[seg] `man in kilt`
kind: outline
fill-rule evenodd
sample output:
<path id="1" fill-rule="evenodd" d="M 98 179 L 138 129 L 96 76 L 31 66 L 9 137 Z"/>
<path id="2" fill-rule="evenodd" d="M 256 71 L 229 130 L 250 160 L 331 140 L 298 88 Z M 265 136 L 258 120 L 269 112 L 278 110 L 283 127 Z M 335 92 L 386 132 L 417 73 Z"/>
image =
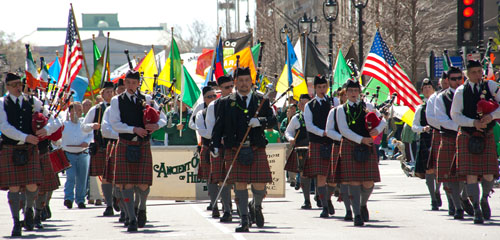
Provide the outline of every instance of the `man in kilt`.
<path id="1" fill-rule="evenodd" d="M 210 154 L 210 172 L 208 182 L 217 183 L 218 187 L 222 187 L 221 194 L 221 202 L 222 200 L 224 215 L 220 218 L 220 222 L 232 222 L 232 218 L 231 211 L 232 207 L 231 198 L 231 185 L 227 184 L 225 186 L 221 186 L 224 180 L 226 173 L 224 159 L 224 139 L 219 147 L 219 154 L 217 155 Z M 210 103 L 207 108 L 205 118 L 205 126 L 212 136 L 216 120 L 216 114 L 228 95 L 232 93 L 234 85 L 232 76 L 229 75 L 225 76 L 220 76 L 217 80 L 217 84 L 221 92 L 221 97 Z M 213 210 L 211 204 L 206 210 Z M 219 190 L 217 189 L 217 195 Z"/>
<path id="2" fill-rule="evenodd" d="M 308 135 L 303 114 L 305 105 L 312 99 L 308 94 L 301 94 L 299 100 L 298 107 L 300 111 L 291 118 L 290 122 L 286 128 L 284 135 L 290 144 L 294 147 L 285 165 L 285 170 L 291 172 L 300 173 L 300 181 L 301 187 L 303 191 L 304 201 L 303 205 L 300 207 L 303 209 L 312 209 L 310 198 L 311 179 L 307 177 L 303 174 L 304 165 L 307 158 L 307 150 L 305 153 L 303 150 L 297 151 L 295 147 L 300 147 L 304 148 L 309 146 L 309 142 Z"/>
<path id="3" fill-rule="evenodd" d="M 338 107 L 336 121 L 343 137 L 341 141 L 340 154 L 336 168 L 333 177 L 342 183 L 348 185 L 349 193 L 351 197 L 352 210 L 354 214 L 354 226 L 363 226 L 365 222 L 369 221 L 369 213 L 367 207 L 367 202 L 374 188 L 374 183 L 380 181 L 380 175 L 378 165 L 378 160 L 376 150 L 373 145 L 373 137 L 377 136 L 385 127 L 386 121 L 382 118 L 378 126 L 370 130 L 366 127 L 365 118 L 368 112 L 375 112 L 380 119 L 381 115 L 371 103 L 365 102 L 359 98 L 361 91 L 360 83 L 357 81 L 348 80 L 346 84 L 346 90 L 348 102 Z"/>
<path id="4" fill-rule="evenodd" d="M 200 110 L 192 120 L 195 122 L 195 127 L 201 137 L 200 163 L 198 169 L 198 173 L 197 178 L 207 181 L 208 190 L 208 194 L 210 198 L 210 205 L 215 206 L 212 209 L 212 218 L 219 218 L 220 214 L 218 209 L 217 204 L 214 205 L 217 196 L 218 190 L 218 182 L 210 182 L 210 171 L 211 167 L 210 162 L 210 146 L 212 131 L 212 129 L 208 129 L 206 125 L 205 120 L 207 112 L 207 107 L 211 102 L 215 100 L 217 96 L 213 88 L 209 86 L 207 86 L 202 89 L 204 103 L 199 105 L 205 106 Z"/>
<path id="5" fill-rule="evenodd" d="M 496 109 L 488 115 L 478 111 L 478 103 L 482 100 L 500 102 L 500 95 L 497 83 L 493 81 L 484 81 L 482 65 L 479 61 L 468 61 L 467 66 L 467 72 L 468 80 L 456 90 L 451 108 L 451 117 L 460 127 L 456 141 L 457 149 L 457 157 L 458 175 L 466 175 L 466 188 L 474 208 L 474 224 L 482 224 L 484 219 L 489 220 L 491 216 L 491 210 L 489 206 L 488 199 L 494 183 L 494 178 L 498 178 L 499 172 L 496 150 L 496 146 L 492 129 L 496 122 L 492 120 L 500 118 L 500 109 Z M 480 200 L 480 192 L 477 178 L 481 178 L 482 190 L 482 196 Z"/>
<path id="6" fill-rule="evenodd" d="M 160 113 L 160 120 L 156 123 L 145 124 L 143 121 L 143 115 L 144 103 L 149 104 L 153 103 L 154 107 L 158 108 L 149 95 L 144 96 L 138 89 L 140 86 L 140 76 L 137 71 L 129 70 L 125 77 L 124 84 L 126 88 L 125 92 L 112 98 L 110 109 L 109 121 L 113 129 L 119 133 L 119 138 L 115 148 L 116 156 L 114 182 L 121 191 L 122 201 L 124 201 L 129 220 L 127 232 L 136 232 L 138 227 L 144 227 L 147 219 L 145 210 L 139 210 L 136 218 L 134 199 L 134 186 L 138 187 L 138 193 L 141 204 L 145 205 L 152 181 L 152 157 L 150 145 L 150 134 L 166 124 L 166 118 L 163 112 Z"/>
<path id="7" fill-rule="evenodd" d="M 236 71 L 236 86 L 237 92 L 231 94 L 223 101 L 217 112 L 217 116 L 212 138 L 214 147 L 214 156 L 218 155 L 220 145 L 224 136 L 224 141 L 226 170 L 233 169 L 229 174 L 228 182 L 235 183 L 235 192 L 238 202 L 241 220 L 240 226 L 236 228 L 236 232 L 248 232 L 250 227 L 248 205 L 248 194 L 247 185 L 252 184 L 253 202 L 250 212 L 255 218 L 258 227 L 263 227 L 264 223 L 264 217 L 262 213 L 262 202 L 266 194 L 266 183 L 272 182 L 272 178 L 265 148 L 267 144 L 264 134 L 264 129 L 273 127 L 277 124 L 277 120 L 270 105 L 269 100 L 259 93 L 251 91 L 252 87 L 252 80 L 249 68 L 238 68 Z M 243 145 L 233 165 L 233 159 L 242 141 Z M 256 118 L 254 117 L 260 105 L 262 106 Z M 248 128 L 251 128 L 247 137 L 245 134 Z"/>
<path id="8" fill-rule="evenodd" d="M 100 94 L 104 100 L 91 108 L 85 117 L 84 122 L 83 129 L 88 132 L 94 130 L 94 138 L 93 143 L 90 144 L 89 149 L 91 158 L 89 175 L 95 177 L 99 176 L 103 177 L 106 165 L 106 150 L 109 139 L 102 136 L 102 134 L 100 130 L 103 117 L 105 110 L 109 107 L 111 99 L 114 95 L 114 84 L 111 82 L 105 82 L 100 92 Z M 112 191 L 112 184 L 104 179 L 102 179 L 102 190 L 107 206 L 102 216 L 113 216 L 114 214 L 112 204 L 113 204 Z"/>
<path id="9" fill-rule="evenodd" d="M 43 138 L 49 134 L 49 125 L 35 132 L 32 128 L 32 116 L 35 111 L 40 111 L 42 107 L 42 102 L 35 97 L 23 94 L 22 91 L 23 85 L 19 76 L 13 73 L 7 73 L 5 84 L 8 94 L 4 97 L 0 98 L 0 127 L 2 142 L 0 161 L 0 189 L 9 190 L 7 195 L 10 208 L 14 223 L 14 225 L 11 236 L 22 236 L 21 224 L 19 217 L 21 188 L 24 186 L 26 198 L 25 202 L 24 221 L 26 230 L 33 230 L 34 226 L 33 206 L 39 190 L 37 185 L 43 182 L 38 148 L 39 138 Z"/>
<path id="10" fill-rule="evenodd" d="M 328 115 L 332 107 L 338 104 L 338 100 L 334 102 L 333 106 L 331 102 L 327 99 L 326 95 L 328 88 L 327 79 L 323 76 L 316 76 L 314 80 L 315 98 L 310 101 L 305 105 L 304 112 L 304 119 L 309 139 L 309 150 L 308 157 L 305 163 L 304 168 L 303 175 L 310 178 L 316 178 L 317 188 L 323 209 L 320 215 L 323 218 L 327 218 L 335 213 L 334 207 L 331 201 L 331 195 L 335 192 L 335 187 L 333 184 L 327 186 L 327 178 L 331 162 L 331 156 L 333 140 L 328 137 L 327 138 L 326 125 Z"/>

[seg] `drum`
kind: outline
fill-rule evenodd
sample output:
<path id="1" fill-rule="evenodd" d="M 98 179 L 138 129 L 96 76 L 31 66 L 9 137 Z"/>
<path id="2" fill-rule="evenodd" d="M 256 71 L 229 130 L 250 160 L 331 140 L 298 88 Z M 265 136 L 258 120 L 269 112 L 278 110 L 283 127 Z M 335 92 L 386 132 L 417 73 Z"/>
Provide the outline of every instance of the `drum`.
<path id="1" fill-rule="evenodd" d="M 301 172 L 304 170 L 304 165 L 308 155 L 308 151 L 309 147 L 308 146 L 304 146 L 302 147 L 296 147 L 295 149 L 297 156 L 297 161 L 298 171 Z"/>
<path id="2" fill-rule="evenodd" d="M 49 153 L 51 164 L 52 162 L 52 167 L 55 173 L 58 173 L 63 171 L 71 167 L 71 165 L 67 159 L 65 154 L 63 150 L 61 149 L 57 149 Z"/>

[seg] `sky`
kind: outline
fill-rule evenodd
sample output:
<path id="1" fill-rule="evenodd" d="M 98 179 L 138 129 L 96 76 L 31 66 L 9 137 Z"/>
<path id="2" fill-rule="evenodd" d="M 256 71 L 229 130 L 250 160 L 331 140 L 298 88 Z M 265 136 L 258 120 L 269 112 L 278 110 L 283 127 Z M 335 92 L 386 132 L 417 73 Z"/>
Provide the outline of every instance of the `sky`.
<path id="1" fill-rule="evenodd" d="M 14 39 L 40 46 L 53 46 L 65 44 L 65 32 L 44 32 L 36 31 L 37 27 L 66 27 L 70 2 L 72 2 L 78 26 L 81 27 L 81 13 L 118 13 L 118 20 L 121 27 L 156 27 L 165 22 L 168 28 L 175 26 L 183 27 L 183 34 L 188 34 L 187 26 L 195 20 L 199 20 L 208 25 L 212 32 L 216 32 L 217 26 L 217 0 L 71 0 L 52 0 L 48 1 L 32 0 L 7 0 L 2 3 L 3 12 L 0 16 L 0 30 L 10 34 L 14 34 Z M 137 34 L 121 32 L 116 33 L 115 38 L 145 45 L 154 44 L 161 44 L 159 31 Z M 244 28 L 244 18 L 246 14 L 246 1 L 241 3 L 242 19 L 240 27 Z M 85 32 L 81 31 L 82 39 L 90 38 L 92 33 L 97 34 L 97 32 Z M 254 15 L 250 14 L 250 20 L 254 22 Z M 250 9 L 253 9 L 255 4 L 252 0 Z M 110 36 L 113 38 L 113 32 Z"/>

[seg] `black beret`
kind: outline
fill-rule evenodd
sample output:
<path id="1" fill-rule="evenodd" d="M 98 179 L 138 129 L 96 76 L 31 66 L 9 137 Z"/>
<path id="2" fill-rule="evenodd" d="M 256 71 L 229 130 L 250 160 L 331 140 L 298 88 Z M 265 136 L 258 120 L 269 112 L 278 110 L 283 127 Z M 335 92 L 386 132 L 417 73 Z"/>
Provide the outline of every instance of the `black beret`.
<path id="1" fill-rule="evenodd" d="M 210 86 L 206 86 L 205 88 L 204 86 L 202 90 L 203 94 L 204 96 L 207 92 L 215 90 Z"/>
<path id="2" fill-rule="evenodd" d="M 8 72 L 10 73 L 7 73 L 5 81 L 6 83 L 11 81 L 20 80 L 21 80 L 21 77 L 18 75 L 14 73 Z"/>
<path id="3" fill-rule="evenodd" d="M 218 86 L 216 85 L 218 84 L 214 81 L 209 81 L 208 83 L 207 81 L 207 86 L 214 87 Z"/>
<path id="4" fill-rule="evenodd" d="M 479 61 L 475 60 L 469 60 L 467 63 L 467 69 L 473 68 L 476 67 L 482 67 L 481 63 Z"/>
<path id="5" fill-rule="evenodd" d="M 138 71 L 132 70 L 128 70 L 125 76 L 125 78 L 134 79 L 140 80 L 140 75 Z"/>
<path id="6" fill-rule="evenodd" d="M 217 80 L 217 83 L 219 86 L 227 82 L 229 82 L 233 81 L 233 78 L 229 75 L 222 75 L 224 76 L 220 76 Z"/>
<path id="7" fill-rule="evenodd" d="M 326 84 L 327 82 L 326 78 L 324 76 L 318 75 L 319 76 L 315 76 L 314 81 L 314 85 L 321 84 Z"/>
<path id="8" fill-rule="evenodd" d="M 457 73 L 461 74 L 462 72 L 459 68 L 455 67 L 450 67 L 447 73 L 447 77 L 448 76 L 452 74 L 457 74 Z"/>
<path id="9" fill-rule="evenodd" d="M 114 84 L 111 82 L 107 81 L 105 82 L 104 83 L 102 88 L 104 89 L 105 88 L 114 88 Z"/>
<path id="10" fill-rule="evenodd" d="M 431 85 L 430 86 L 434 87 L 432 83 L 428 78 L 424 78 L 422 81 L 422 83 L 421 88 L 422 88 L 427 85 Z"/>
<path id="11" fill-rule="evenodd" d="M 352 79 L 348 79 L 345 84 L 345 88 L 347 89 L 348 88 L 359 88 L 360 90 L 361 86 L 360 83 L 358 83 L 360 82 Z"/>
<path id="12" fill-rule="evenodd" d="M 236 69 L 235 76 L 238 77 L 238 76 L 251 75 L 251 72 L 249 68 L 247 67 L 240 67 Z"/>
<path id="13" fill-rule="evenodd" d="M 118 79 L 117 83 L 115 84 L 115 88 L 119 87 L 120 86 L 124 86 L 124 83 L 123 78 L 119 78 L 121 79 Z"/>
<path id="14" fill-rule="evenodd" d="M 441 78 L 444 79 L 448 78 L 448 73 L 443 71 L 442 74 Z"/>
<path id="15" fill-rule="evenodd" d="M 301 94 L 299 98 L 300 100 L 305 99 L 311 100 L 311 98 L 309 94 Z"/>

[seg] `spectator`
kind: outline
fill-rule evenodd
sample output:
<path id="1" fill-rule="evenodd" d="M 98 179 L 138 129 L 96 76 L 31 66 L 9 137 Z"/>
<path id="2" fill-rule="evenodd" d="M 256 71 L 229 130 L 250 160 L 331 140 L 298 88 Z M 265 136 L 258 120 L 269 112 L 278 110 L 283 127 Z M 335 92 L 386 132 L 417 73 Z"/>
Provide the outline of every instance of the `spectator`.
<path id="1" fill-rule="evenodd" d="M 85 99 L 81 104 L 83 108 L 83 115 L 82 115 L 83 117 L 86 116 L 86 115 L 90 109 L 93 105 L 92 106 L 92 101 L 88 99 Z"/>
<path id="2" fill-rule="evenodd" d="M 165 131 L 168 135 L 168 145 L 197 145 L 197 138 L 196 131 L 188 127 L 190 118 L 191 118 L 192 112 L 186 104 L 182 104 L 182 119 L 180 119 L 179 111 L 174 109 L 167 114 L 167 124 L 165 127 Z M 176 103 L 180 106 L 180 100 Z"/>

